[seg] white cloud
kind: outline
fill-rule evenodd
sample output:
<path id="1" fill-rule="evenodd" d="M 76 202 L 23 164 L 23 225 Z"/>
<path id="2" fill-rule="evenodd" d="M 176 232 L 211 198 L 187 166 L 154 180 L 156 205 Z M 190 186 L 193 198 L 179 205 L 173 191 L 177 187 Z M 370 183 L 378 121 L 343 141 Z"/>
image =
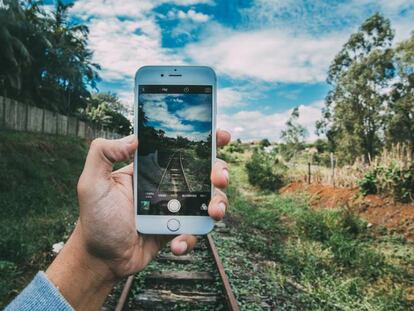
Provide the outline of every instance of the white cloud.
<path id="1" fill-rule="evenodd" d="M 166 130 L 175 131 L 192 131 L 193 129 L 192 125 L 187 125 L 183 124 L 181 120 L 175 115 L 169 112 L 167 104 L 165 102 L 165 96 L 161 95 L 159 96 L 152 94 L 147 96 L 145 95 L 141 95 L 143 101 L 145 101 L 145 112 L 148 119 L 154 122 L 158 122 L 161 124 L 160 127 Z"/>
<path id="2" fill-rule="evenodd" d="M 138 1 L 132 0 L 117 1 L 113 0 L 79 0 L 74 3 L 74 7 L 70 10 L 70 14 L 82 19 L 86 22 L 90 29 L 89 40 L 90 47 L 94 52 L 94 61 L 102 65 L 101 77 L 106 81 L 118 81 L 132 88 L 130 92 L 121 92 L 120 96 L 121 100 L 125 105 L 132 106 L 133 98 L 133 80 L 135 72 L 140 66 L 151 64 L 183 64 L 184 62 L 181 56 L 171 49 L 162 48 L 162 30 L 156 22 L 155 17 L 151 10 L 163 3 L 172 3 L 184 6 L 201 3 L 214 5 L 214 1 L 208 0 L 142 0 Z M 195 10 L 191 10 L 190 16 L 196 19 L 201 17 Z"/>
<path id="3" fill-rule="evenodd" d="M 177 5 L 186 6 L 197 4 L 204 4 L 211 5 L 215 5 L 215 1 L 213 0 L 165 0 L 162 2 L 167 2 L 172 3 Z"/>
<path id="4" fill-rule="evenodd" d="M 172 9 L 174 10 L 169 11 L 167 15 L 170 19 L 190 20 L 191 21 L 198 23 L 203 23 L 208 21 L 210 17 L 209 15 L 199 12 L 194 11 L 196 10 L 190 9 L 186 12 L 182 10 L 178 10 Z"/>
<path id="5" fill-rule="evenodd" d="M 206 122 L 210 122 L 211 120 L 211 106 L 208 104 L 201 104 L 203 105 L 188 106 L 185 108 L 181 110 L 177 111 L 177 115 L 185 120 L 192 121 Z"/>
<path id="6" fill-rule="evenodd" d="M 292 108 L 283 112 L 270 114 L 265 114 L 258 111 L 241 111 L 231 115 L 218 115 L 218 123 L 219 127 L 230 131 L 233 135 L 233 139 L 240 138 L 244 140 L 258 140 L 263 138 L 267 138 L 273 141 L 279 141 L 280 139 L 281 131 L 286 128 L 285 124 L 289 117 L 292 111 Z M 298 122 L 308 130 L 309 136 L 306 140 L 310 141 L 315 140 L 317 137 L 315 133 L 315 122 L 321 118 L 321 109 L 323 106 L 323 101 L 318 101 L 308 105 L 300 105 L 299 110 L 300 116 Z"/>
<path id="7" fill-rule="evenodd" d="M 94 58 L 102 67 L 102 77 L 106 80 L 119 80 L 126 79 L 132 81 L 134 74 L 139 67 L 149 64 L 178 64 L 182 63 L 181 58 L 170 50 L 161 48 L 161 31 L 153 20 L 131 21 L 121 21 L 116 18 L 108 18 L 104 19 L 95 19 L 90 22 L 90 46 L 94 51 Z M 134 31 L 140 31 L 136 35 Z"/>
<path id="8" fill-rule="evenodd" d="M 302 82 L 311 82 L 322 81 L 326 79 L 326 73 L 330 62 L 345 40 L 344 36 L 339 34 L 322 36 L 318 38 L 304 35 L 295 35 L 275 29 L 269 29 L 253 31 L 234 31 L 222 28 L 220 32 L 216 28 L 205 40 L 185 46 L 185 51 L 195 62 L 213 66 L 219 73 L 224 74 L 237 78 L 254 78 L 267 81 Z"/>
<path id="9" fill-rule="evenodd" d="M 141 18 L 154 8 L 164 3 L 177 4 L 175 5 L 187 6 L 197 4 L 206 4 L 213 5 L 215 1 L 209 0 L 138 0 L 140 1 L 132 0 L 125 0 L 121 1 L 113 0 L 79 0 L 75 2 L 71 12 L 86 19 L 91 16 L 100 17 L 111 17 L 116 16 L 134 18 Z"/>
<path id="10" fill-rule="evenodd" d="M 225 88 L 220 88 L 218 89 L 217 100 L 219 108 L 233 107 L 236 106 L 243 106 L 245 105 L 244 101 L 245 99 L 242 92 L 233 87 L 227 87 Z"/>

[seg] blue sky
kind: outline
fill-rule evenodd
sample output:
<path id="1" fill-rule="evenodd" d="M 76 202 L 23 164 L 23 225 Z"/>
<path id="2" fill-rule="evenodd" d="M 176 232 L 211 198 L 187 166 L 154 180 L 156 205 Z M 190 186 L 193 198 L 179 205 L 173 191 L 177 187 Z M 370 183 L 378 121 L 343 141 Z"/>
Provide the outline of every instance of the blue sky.
<path id="1" fill-rule="evenodd" d="M 211 94 L 141 94 L 139 97 L 139 105 L 142 105 L 143 110 L 148 121 L 145 125 L 153 127 L 157 130 L 163 130 L 168 137 L 177 138 L 178 136 L 185 137 L 191 140 L 196 141 L 206 140 L 211 133 Z"/>
<path id="2" fill-rule="evenodd" d="M 77 0 L 71 12 L 72 18 L 85 21 L 90 29 L 90 46 L 95 51 L 94 58 L 102 67 L 99 90 L 117 92 L 125 105 L 131 106 L 133 98 L 133 80 L 136 69 L 143 65 L 172 64 L 192 64 L 213 66 L 218 75 L 218 126 L 229 130 L 235 139 L 254 140 L 266 137 L 276 142 L 293 107 L 300 106 L 300 121 L 310 132 L 309 140 L 314 139 L 314 122 L 320 118 L 320 112 L 328 87 L 325 82 L 328 66 L 345 41 L 367 17 L 378 10 L 390 19 L 396 32 L 396 42 L 406 39 L 414 28 L 414 0 L 351 0 L 347 1 L 329 0 L 322 1 L 264 0 L 122 0 Z"/>

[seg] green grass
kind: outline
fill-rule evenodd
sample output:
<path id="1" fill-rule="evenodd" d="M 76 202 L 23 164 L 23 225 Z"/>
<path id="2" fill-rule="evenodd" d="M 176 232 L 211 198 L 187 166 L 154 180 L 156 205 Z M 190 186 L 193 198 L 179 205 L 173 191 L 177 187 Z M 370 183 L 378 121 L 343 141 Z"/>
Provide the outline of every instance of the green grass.
<path id="1" fill-rule="evenodd" d="M 237 271 L 238 265 L 243 266 L 255 265 L 260 273 L 261 284 L 257 288 L 248 282 L 240 282 L 239 278 L 255 277 L 251 269 L 235 275 L 232 281 L 244 310 L 261 310 L 259 297 L 266 297 L 266 303 L 279 309 L 307 310 L 407 310 L 414 307 L 413 287 L 414 283 L 414 260 L 413 243 L 398 236 L 389 234 L 385 231 L 370 227 L 349 209 L 311 209 L 306 194 L 285 195 L 281 196 L 275 193 L 259 191 L 248 184 L 246 175 L 242 163 L 233 163 L 231 167 L 231 186 L 228 193 L 230 202 L 229 214 L 235 240 L 231 249 L 221 248 L 222 253 L 228 269 Z M 226 259 L 227 255 L 236 258 L 238 254 L 245 259 L 243 264 Z M 249 295 L 255 296 L 257 301 L 249 299 Z"/>
<path id="2" fill-rule="evenodd" d="M 27 283 L 38 270 L 45 269 L 52 259 L 51 250 L 53 244 L 66 239 L 78 215 L 76 189 L 77 180 L 82 170 L 88 146 L 80 139 L 67 137 L 47 135 L 40 135 L 7 131 L 0 131 L 0 260 L 0 308 L 9 302 Z"/>

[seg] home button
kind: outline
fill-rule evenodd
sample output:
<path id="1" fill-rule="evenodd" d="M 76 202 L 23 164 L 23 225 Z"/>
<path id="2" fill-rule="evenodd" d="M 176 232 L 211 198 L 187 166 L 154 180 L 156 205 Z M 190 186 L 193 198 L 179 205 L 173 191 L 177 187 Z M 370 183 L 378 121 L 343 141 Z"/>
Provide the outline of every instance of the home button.
<path id="1" fill-rule="evenodd" d="M 167 224 L 167 228 L 171 231 L 173 232 L 177 231 L 180 227 L 180 222 L 176 219 L 172 219 L 168 220 Z"/>

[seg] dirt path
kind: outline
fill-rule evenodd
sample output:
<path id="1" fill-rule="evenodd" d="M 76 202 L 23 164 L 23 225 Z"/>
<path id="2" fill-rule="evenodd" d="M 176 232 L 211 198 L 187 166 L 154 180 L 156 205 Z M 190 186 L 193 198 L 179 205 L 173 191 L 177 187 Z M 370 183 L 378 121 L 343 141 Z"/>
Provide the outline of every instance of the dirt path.
<path id="1" fill-rule="evenodd" d="M 330 186 L 314 184 L 310 185 L 300 182 L 294 182 L 282 188 L 280 192 L 284 194 L 300 191 L 304 191 L 310 195 L 310 201 L 312 206 L 316 208 L 324 208 L 349 207 L 356 211 L 360 216 L 368 222 L 376 226 L 382 225 L 390 230 L 402 234 L 407 238 L 414 240 L 414 203 L 407 204 L 395 203 L 392 200 L 375 195 L 370 195 L 363 197 L 359 192 L 358 188 L 349 189 L 347 188 L 334 188 Z"/>

